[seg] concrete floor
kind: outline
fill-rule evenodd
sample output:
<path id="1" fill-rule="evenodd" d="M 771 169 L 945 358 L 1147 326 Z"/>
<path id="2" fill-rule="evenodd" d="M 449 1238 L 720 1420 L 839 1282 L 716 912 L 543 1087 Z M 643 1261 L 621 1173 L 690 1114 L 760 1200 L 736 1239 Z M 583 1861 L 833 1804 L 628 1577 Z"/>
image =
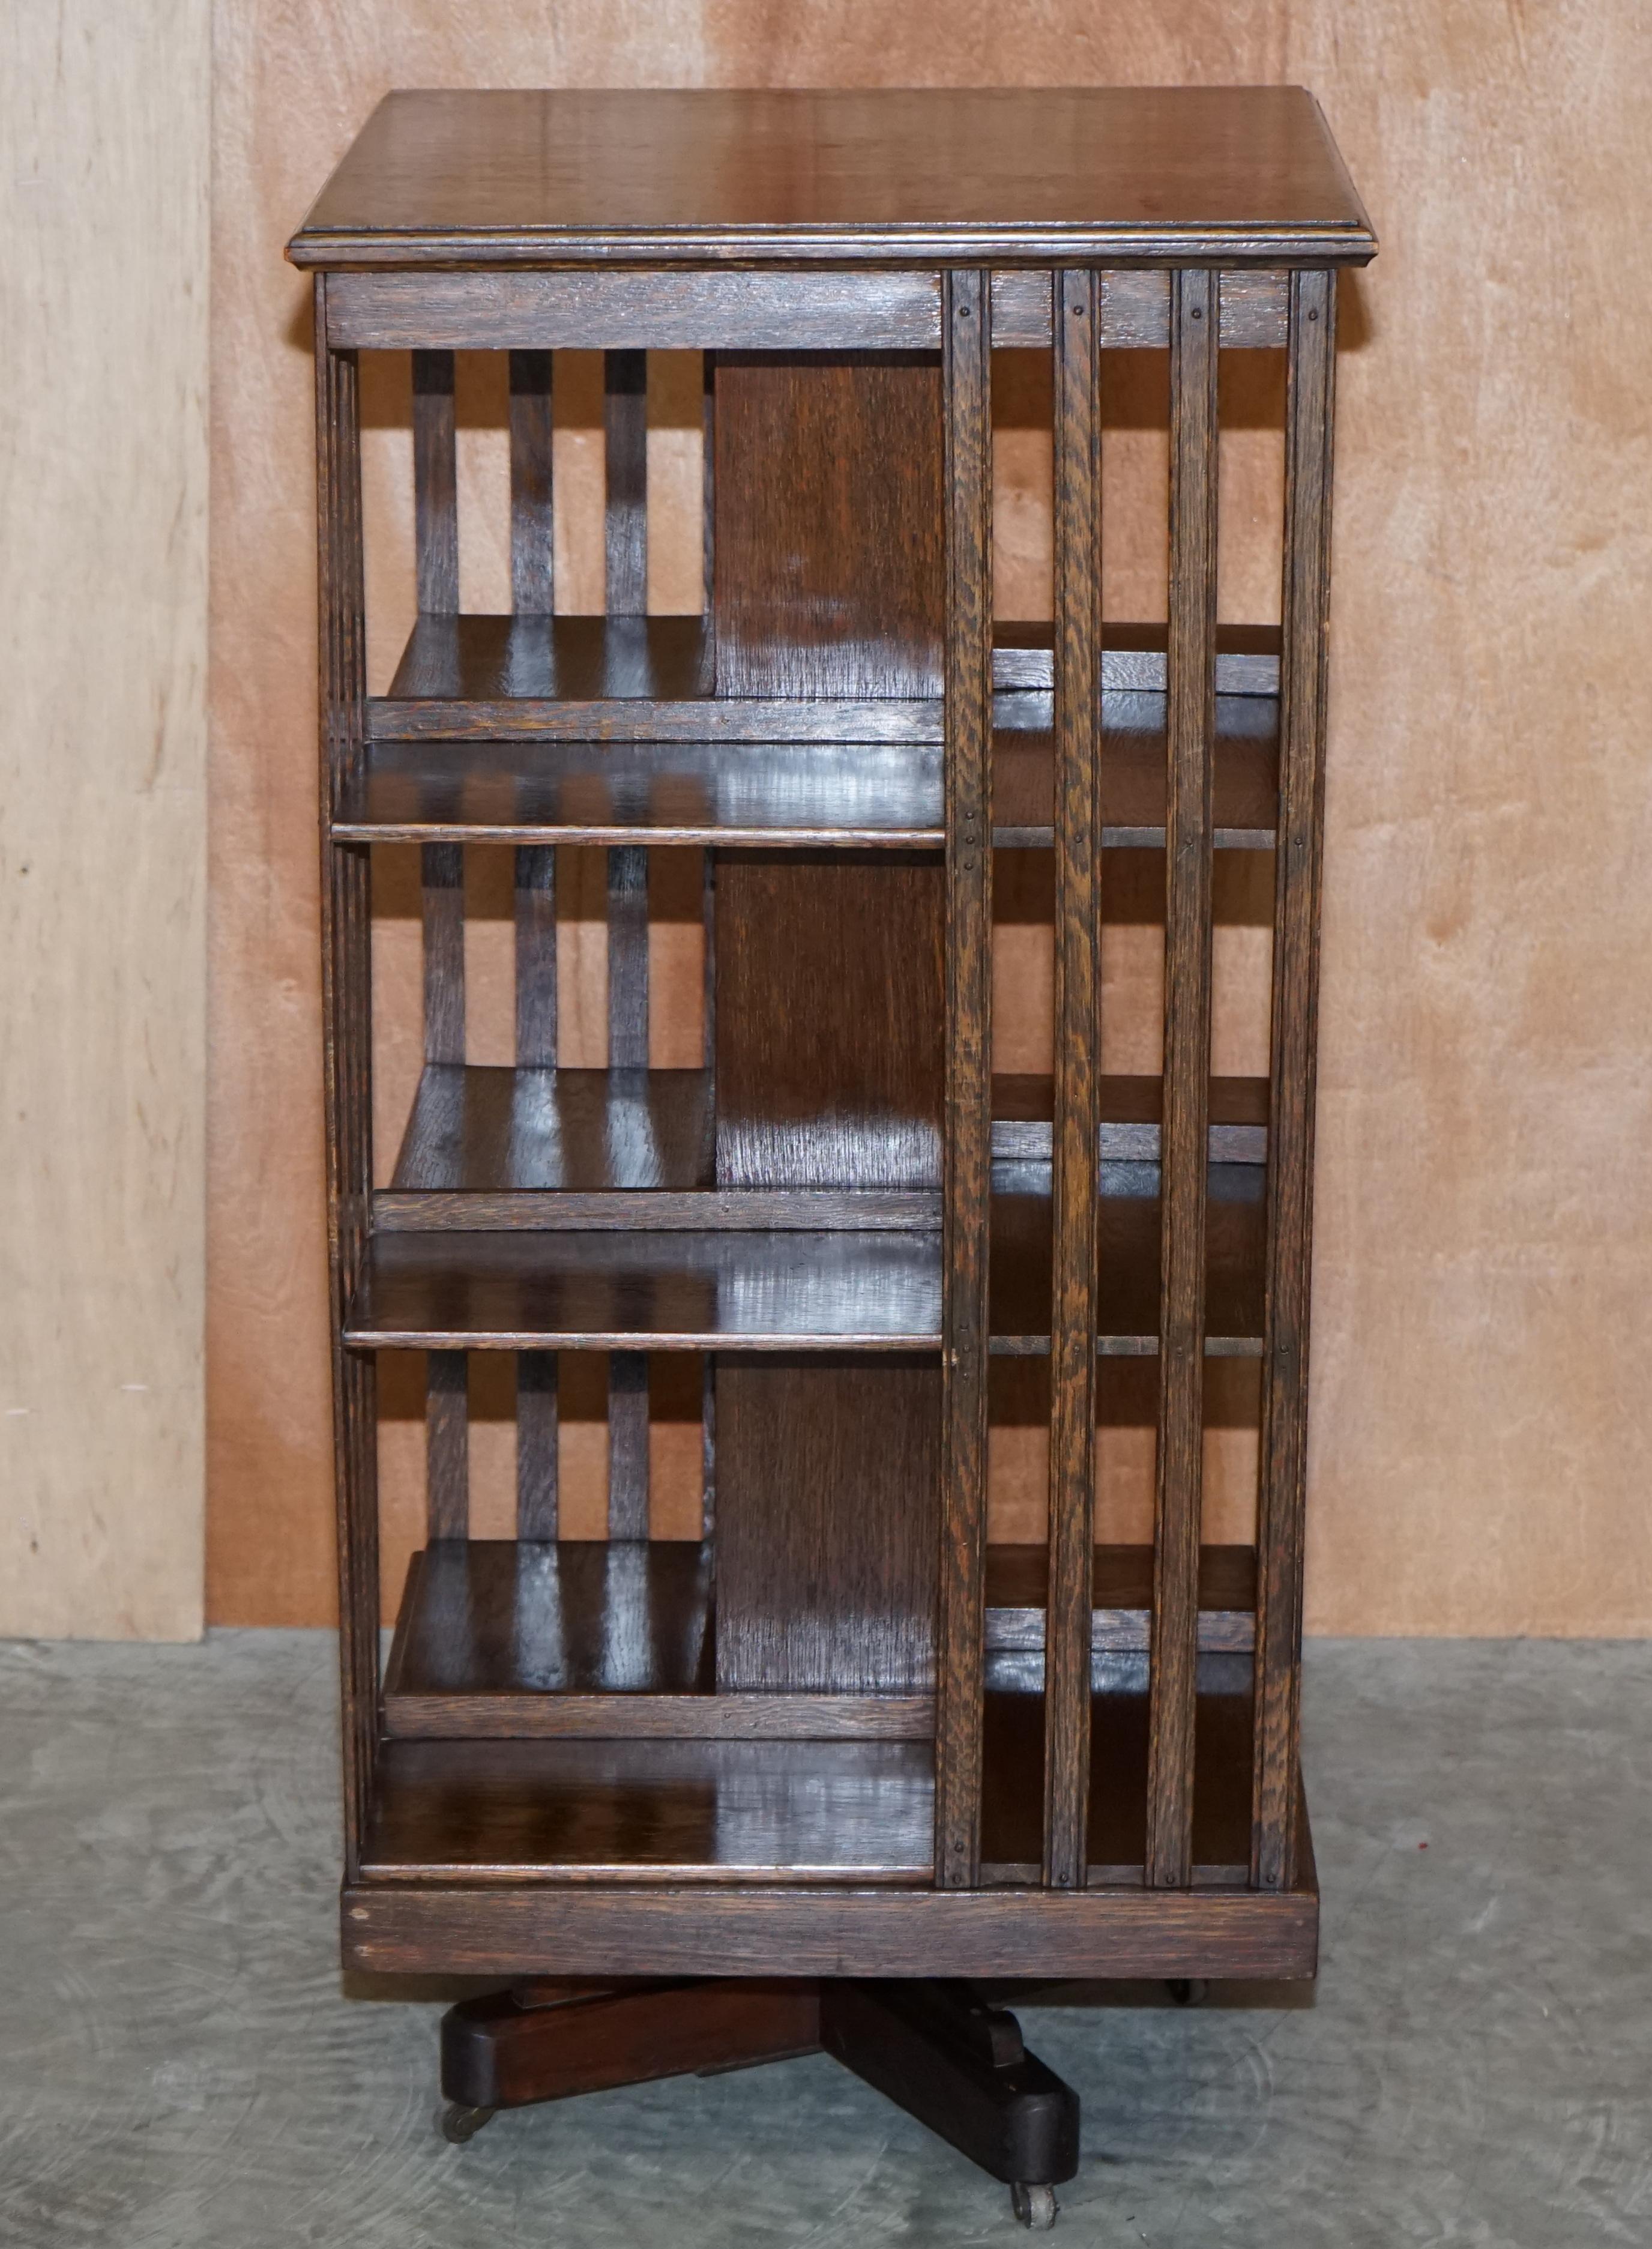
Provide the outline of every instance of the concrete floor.
<path id="1" fill-rule="evenodd" d="M 325 1634 L 217 1633 L 199 1649 L 0 1647 L 0 2242 L 120 2249 L 246 2249 L 316 2242 L 334 2249 L 503 2249 L 516 2243 L 693 2249 L 1022 2240 L 1001 2190 L 823 2057 L 706 2081 L 691 2079 L 502 2116 L 464 2150 L 433 2136 L 437 2005 L 342 1991 L 334 1955 L 334 1645 Z M 1568 2248 L 1652 2244 L 1652 1645 L 1338 1642 L 1310 1651 L 1308 1772 L 1325 1900 L 1325 1957 L 1317 1994 L 1248 1987 L 1186 2014 L 1153 1987 L 1090 1987 L 1068 2005 L 1023 2010 L 1030 2042 L 1084 2096 L 1085 2163 L 1063 2196 L 1058 2241 L 1182 2249 L 1387 2249 L 1418 2242 Z"/>

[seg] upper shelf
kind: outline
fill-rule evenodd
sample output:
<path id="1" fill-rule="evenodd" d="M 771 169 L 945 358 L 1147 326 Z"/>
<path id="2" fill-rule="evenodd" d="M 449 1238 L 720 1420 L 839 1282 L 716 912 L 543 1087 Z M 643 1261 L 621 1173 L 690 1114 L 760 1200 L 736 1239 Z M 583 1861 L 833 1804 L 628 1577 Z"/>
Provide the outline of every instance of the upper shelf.
<path id="1" fill-rule="evenodd" d="M 294 264 L 323 268 L 648 265 L 981 262 L 1365 263 L 1376 242 L 1316 102 L 1299 87 L 842 91 L 459 91 L 392 93 L 382 101 L 287 247 Z"/>
<path id="2" fill-rule="evenodd" d="M 715 694 L 716 650 L 703 618 L 688 615 L 641 618 L 463 613 L 418 616 L 386 696 L 368 699 L 365 732 L 371 742 L 555 740 L 576 742 L 938 744 L 943 737 L 940 699 L 883 698 L 857 702 L 799 697 L 738 698 Z M 1050 627 L 1012 623 L 997 628 L 994 664 L 998 726 L 1036 730 L 1050 726 L 1053 668 Z M 1162 695 L 1166 685 L 1165 627 L 1121 624 L 1104 628 L 1103 686 L 1105 696 Z M 1222 698 L 1277 695 L 1279 635 L 1274 629 L 1223 627 L 1219 632 L 1215 684 Z"/>
<path id="3" fill-rule="evenodd" d="M 855 705 L 790 698 L 756 702 L 713 696 L 710 642 L 699 618 L 618 619 L 474 616 L 420 618 L 388 697 L 369 702 L 367 754 L 342 793 L 332 829 L 338 841 L 660 843 L 722 846 L 940 849 L 944 842 L 940 704 L 895 700 Z M 1217 849 L 1271 849 L 1277 810 L 1277 634 L 1263 629 L 1225 628 L 1218 651 L 1214 836 Z M 1103 847 L 1163 848 L 1166 801 L 1164 629 L 1117 627 L 1104 658 Z M 1050 849 L 1053 841 L 1052 658 L 1048 626 L 1000 628 L 994 768 L 995 841 L 1002 846 Z"/>

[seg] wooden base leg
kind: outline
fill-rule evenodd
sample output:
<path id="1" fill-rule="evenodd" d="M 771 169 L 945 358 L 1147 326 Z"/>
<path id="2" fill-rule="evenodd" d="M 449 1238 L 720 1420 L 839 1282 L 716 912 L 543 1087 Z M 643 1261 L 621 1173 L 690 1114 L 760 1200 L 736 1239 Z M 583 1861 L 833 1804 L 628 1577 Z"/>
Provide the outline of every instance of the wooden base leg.
<path id="1" fill-rule="evenodd" d="M 441 2084 L 449 2108 L 441 2128 L 451 2139 L 465 2140 L 497 2109 L 682 2074 L 736 2068 L 819 2050 L 819 1988 L 811 1982 L 721 1979 L 672 1982 L 639 1980 L 529 1984 L 455 2005 L 441 2025 Z"/>
<path id="2" fill-rule="evenodd" d="M 967 1984 L 939 1980 L 828 1983 L 821 1988 L 821 2043 L 826 2051 L 996 2178 L 1010 2185 L 1016 2215 L 1029 2226 L 1048 2227 L 1057 2213 L 1052 2188 L 1076 2175 L 1079 2155 L 1079 2101 L 1075 2092 L 1026 2050 L 1015 2016 L 977 1999 Z"/>

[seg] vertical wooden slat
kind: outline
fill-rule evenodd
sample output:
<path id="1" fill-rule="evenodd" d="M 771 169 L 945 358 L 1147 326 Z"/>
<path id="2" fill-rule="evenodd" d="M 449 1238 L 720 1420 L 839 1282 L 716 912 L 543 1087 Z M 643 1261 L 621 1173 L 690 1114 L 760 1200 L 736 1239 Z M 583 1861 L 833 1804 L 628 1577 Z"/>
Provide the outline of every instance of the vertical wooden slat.
<path id="1" fill-rule="evenodd" d="M 709 618 L 713 611 L 715 499 L 715 354 L 708 351 L 703 354 L 702 414 L 703 461 L 703 613 Z"/>
<path id="2" fill-rule="evenodd" d="M 606 520 L 606 609 L 610 616 L 640 616 L 647 610 L 646 353 L 614 351 L 605 358 Z M 609 1069 L 648 1068 L 648 856 L 644 849 L 610 849 L 608 860 L 608 1005 Z M 609 1534 L 612 1538 L 646 1538 L 648 1532 L 648 1361 L 645 1354 L 613 1353 L 609 1363 Z"/>
<path id="3" fill-rule="evenodd" d="M 427 1523 L 430 1540 L 464 1539 L 468 1534 L 468 1360 L 464 1351 L 432 1351 L 428 1355 L 426 1433 L 427 1436 Z"/>
<path id="4" fill-rule="evenodd" d="M 422 847 L 422 891 L 425 1059 L 432 1063 L 461 1064 L 465 1062 L 465 1020 L 464 878 L 464 846 L 456 844 L 427 844 Z"/>
<path id="5" fill-rule="evenodd" d="M 454 390 L 455 362 L 452 352 L 422 351 L 412 354 L 416 565 L 418 608 L 421 613 L 451 615 L 458 609 L 458 554 Z"/>
<path id="6" fill-rule="evenodd" d="M 1086 1879 L 1090 1754 L 1097 1288 L 1098 960 L 1097 838 L 1100 752 L 1100 580 L 1099 284 L 1092 272 L 1057 272 L 1054 282 L 1054 455 L 1056 609 L 1055 1037 L 1049 1583 L 1046 1639 L 1044 1882 L 1054 1888 L 1083 1888 Z"/>
<path id="7" fill-rule="evenodd" d="M 559 1365 L 556 1353 L 525 1351 L 517 1356 L 517 1537 L 547 1541 L 559 1536 Z"/>
<path id="8" fill-rule="evenodd" d="M 609 1472 L 608 1530 L 610 1539 L 646 1539 L 649 1535 L 649 1359 L 646 1353 L 617 1351 L 610 1354 L 609 1394 Z"/>
<path id="9" fill-rule="evenodd" d="M 987 1423 L 988 1283 L 990 1179 L 991 663 L 992 561 L 989 274 L 971 270 L 947 273 L 943 282 L 943 364 L 946 511 L 944 685 L 946 852 L 946 1052 L 941 1523 L 938 1606 L 935 1865 L 938 1888 L 973 1887 L 980 1865 Z"/>
<path id="10" fill-rule="evenodd" d="M 376 1376 L 372 1357 L 343 1349 L 341 1326 L 364 1257 L 372 1178 L 371 1051 L 368 855 L 361 846 L 334 846 L 326 824 L 342 782 L 354 769 L 361 752 L 366 681 L 361 514 L 358 371 L 355 357 L 327 347 L 326 275 L 316 276 L 315 333 L 322 958 L 327 1199 L 341 1688 L 346 1880 L 359 1878 L 362 1841 L 370 1810 L 378 1727 L 379 1574 L 376 1470 Z"/>
<path id="11" fill-rule="evenodd" d="M 512 351 L 509 354 L 509 395 L 512 579 L 513 609 L 523 614 L 550 615 L 554 609 L 552 354 L 547 351 Z"/>
<path id="12" fill-rule="evenodd" d="M 649 978 L 648 851 L 640 846 L 611 849 L 608 855 L 608 988 L 609 1062 L 610 1069 L 647 1069 L 649 1061 Z"/>
<path id="13" fill-rule="evenodd" d="M 642 616 L 647 606 L 646 416 L 647 354 L 643 351 L 609 351 L 605 356 L 606 550 L 606 609 L 609 616 Z"/>
<path id="14" fill-rule="evenodd" d="M 1259 1503 L 1252 1881 L 1264 1890 L 1294 1883 L 1297 1803 L 1319 906 L 1330 569 L 1336 288 L 1334 273 L 1320 271 L 1292 273 L 1288 354 L 1280 743 L 1280 792 L 1273 966 L 1267 1271 Z"/>
<path id="15" fill-rule="evenodd" d="M 514 856 L 515 970 L 515 1056 L 518 1068 L 549 1068 L 557 1060 L 557 950 L 554 846 L 519 846 Z"/>
<path id="16" fill-rule="evenodd" d="M 1187 1886 L 1191 1880 L 1198 1568 L 1201 1531 L 1206 1213 L 1211 987 L 1212 790 L 1217 538 L 1217 274 L 1203 270 L 1173 272 L 1170 315 L 1171 375 L 1170 593 L 1168 625 L 1166 984 L 1161 1174 L 1162 1228 L 1159 1416 L 1146 1878 L 1152 1886 Z"/>

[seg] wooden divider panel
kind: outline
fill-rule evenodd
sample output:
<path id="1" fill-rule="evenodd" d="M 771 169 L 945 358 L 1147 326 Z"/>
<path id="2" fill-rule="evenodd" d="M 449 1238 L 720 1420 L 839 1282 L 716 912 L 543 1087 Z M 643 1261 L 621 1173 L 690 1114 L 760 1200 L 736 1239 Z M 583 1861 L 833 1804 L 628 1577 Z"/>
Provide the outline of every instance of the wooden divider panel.
<path id="1" fill-rule="evenodd" d="M 712 371 L 711 606 L 716 638 L 718 695 L 891 698 L 937 691 L 941 629 L 940 375 L 933 356 L 717 354 Z M 716 1177 L 719 1187 L 935 1187 L 941 1176 L 944 995 L 942 868 L 933 856 L 740 853 L 719 856 L 714 888 Z M 719 1688 L 774 1685 L 845 1691 L 927 1682 L 933 1664 L 940 1375 L 933 1365 L 723 1359 L 715 1369 Z"/>
<path id="2" fill-rule="evenodd" d="M 1170 566 L 1168 636 L 1165 1010 L 1161 1155 L 1162 1229 L 1159 1416 L 1146 1878 L 1152 1887 L 1186 1887 L 1192 1880 L 1192 1813 L 1197 1658 L 1197 1582 L 1201 1528 L 1208 1078 L 1210 1063 L 1212 828 L 1217 544 L 1217 274 L 1192 269 L 1172 274 Z"/>

